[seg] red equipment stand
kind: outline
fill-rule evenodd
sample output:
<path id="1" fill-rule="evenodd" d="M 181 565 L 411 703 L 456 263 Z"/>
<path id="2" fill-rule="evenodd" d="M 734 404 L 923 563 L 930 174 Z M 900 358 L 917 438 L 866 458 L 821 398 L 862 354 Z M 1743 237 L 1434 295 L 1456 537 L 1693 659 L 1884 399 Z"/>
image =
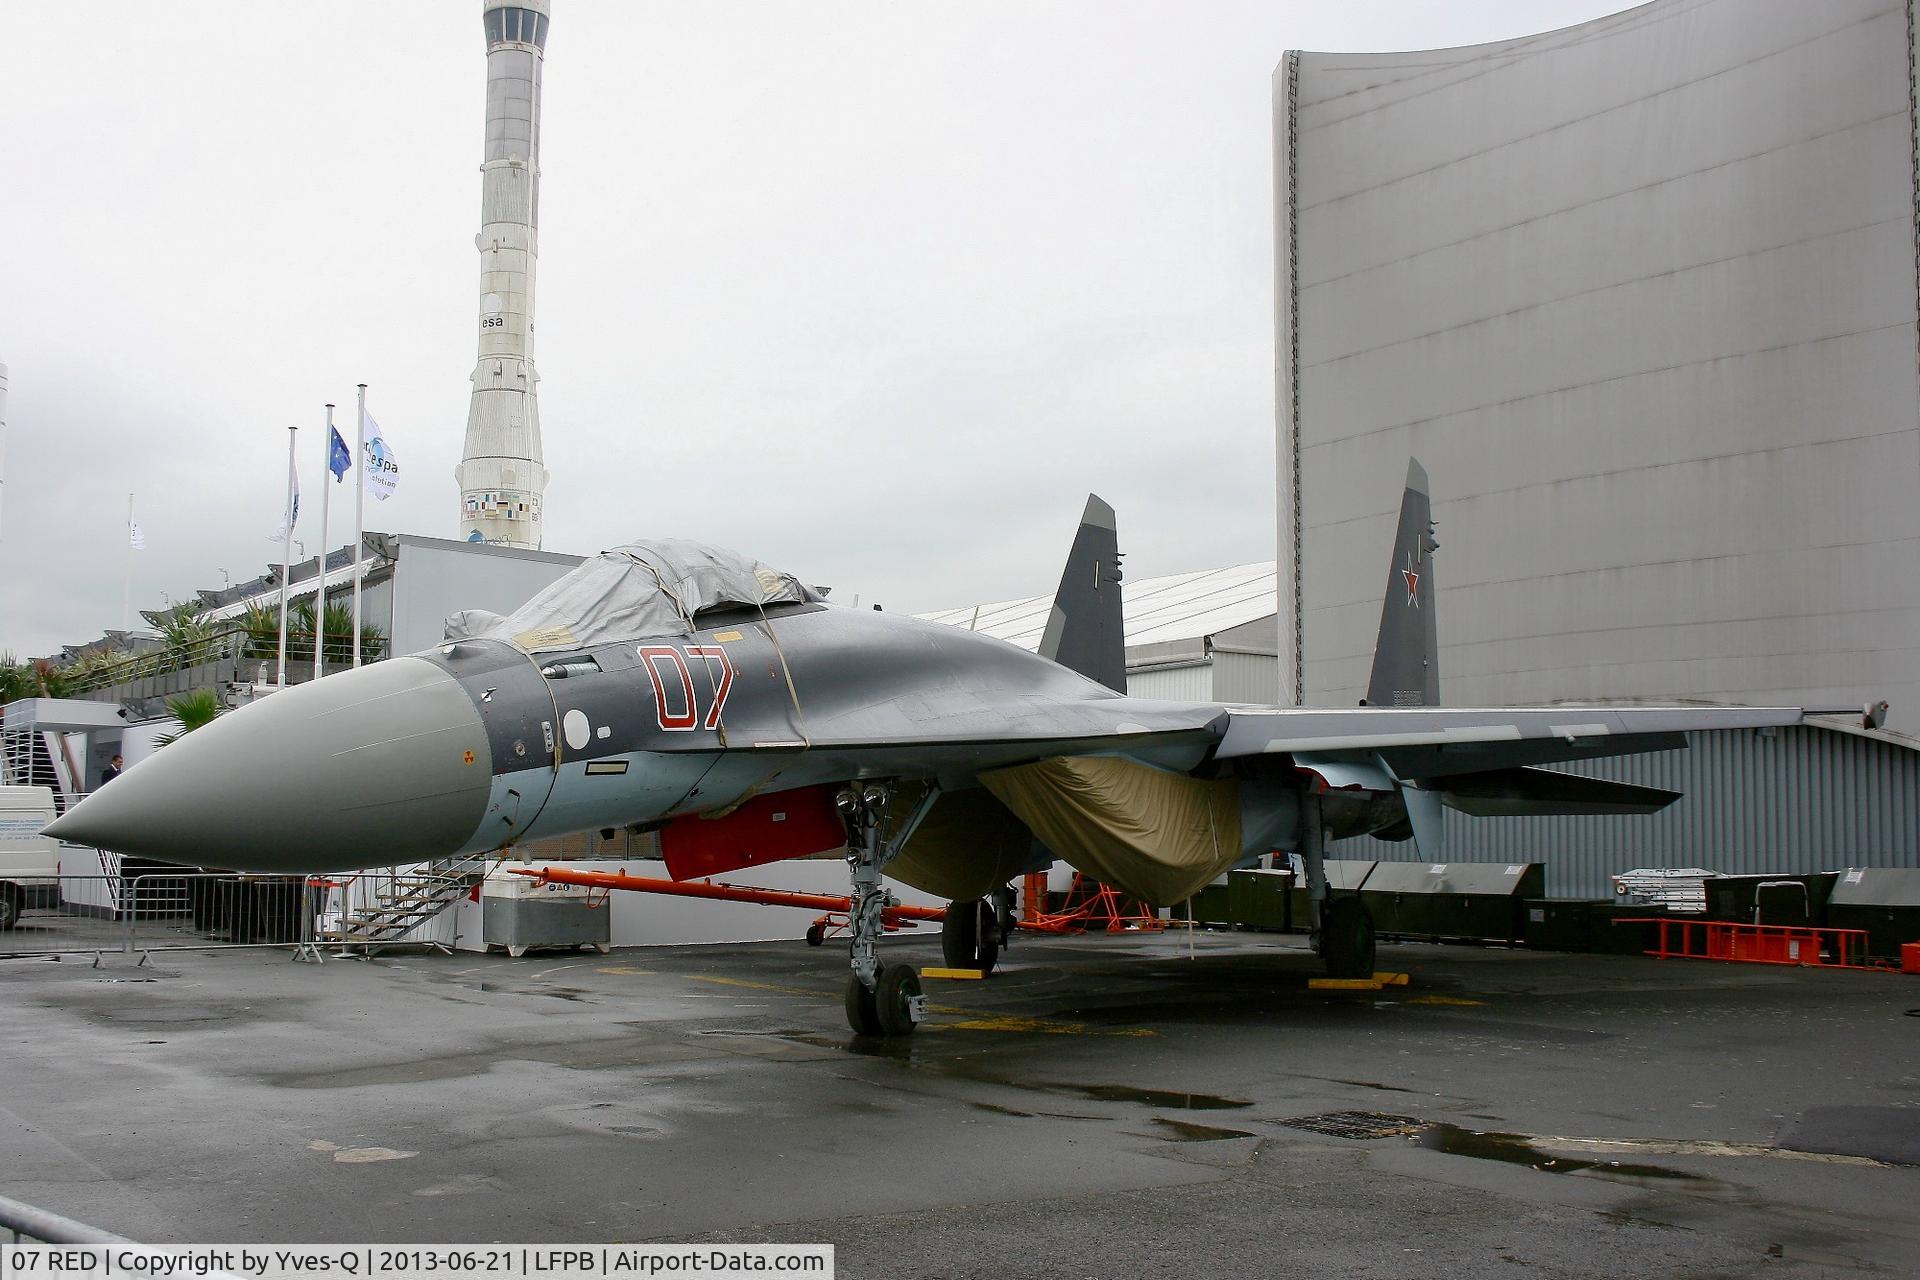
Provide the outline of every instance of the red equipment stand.
<path id="1" fill-rule="evenodd" d="M 1646 953 L 1657 958 L 1696 958 L 1733 962 L 1866 969 L 1867 932 L 1863 930 L 1805 926 L 1766 925 L 1669 917 L 1640 917 L 1615 920 L 1615 924 L 1654 924 L 1658 926 L 1658 945 Z"/>
<path id="2" fill-rule="evenodd" d="M 1027 927 L 1052 933 L 1077 933 L 1101 925 L 1108 934 L 1132 931 L 1159 932 L 1167 925 L 1146 903 L 1125 896 L 1112 886 L 1091 879 L 1076 871 L 1060 912 L 1047 910 L 1046 873 L 1030 873 L 1025 882 L 1026 918 L 1021 922 Z"/>

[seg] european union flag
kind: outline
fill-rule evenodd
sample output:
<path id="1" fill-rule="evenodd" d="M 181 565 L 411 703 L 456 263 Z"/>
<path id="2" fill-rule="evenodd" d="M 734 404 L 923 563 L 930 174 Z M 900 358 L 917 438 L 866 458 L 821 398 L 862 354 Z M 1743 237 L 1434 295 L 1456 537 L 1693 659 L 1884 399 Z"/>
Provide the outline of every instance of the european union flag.
<path id="1" fill-rule="evenodd" d="M 337 482 L 342 480 L 352 465 L 352 455 L 336 427 L 331 430 L 331 445 L 328 466 Z"/>

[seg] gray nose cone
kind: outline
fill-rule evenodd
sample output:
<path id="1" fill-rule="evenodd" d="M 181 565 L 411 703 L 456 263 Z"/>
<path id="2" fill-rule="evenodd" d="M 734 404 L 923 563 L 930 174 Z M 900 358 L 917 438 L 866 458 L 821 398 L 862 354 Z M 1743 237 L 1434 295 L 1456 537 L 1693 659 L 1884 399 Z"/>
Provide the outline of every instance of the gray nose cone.
<path id="1" fill-rule="evenodd" d="M 166 746 L 87 798 L 46 830 L 60 840 L 186 864 L 256 871 L 299 872 L 340 870 L 426 860 L 454 853 L 467 843 L 480 824 L 489 791 L 491 766 L 485 729 L 472 700 L 446 672 L 421 658 L 399 658 L 274 693 Z"/>

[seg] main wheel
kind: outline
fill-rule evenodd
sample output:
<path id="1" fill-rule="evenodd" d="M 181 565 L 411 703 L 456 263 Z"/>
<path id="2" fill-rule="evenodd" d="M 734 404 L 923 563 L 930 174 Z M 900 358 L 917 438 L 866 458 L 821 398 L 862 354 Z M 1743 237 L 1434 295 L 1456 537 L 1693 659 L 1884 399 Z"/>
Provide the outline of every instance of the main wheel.
<path id="1" fill-rule="evenodd" d="M 974 966 L 978 940 L 978 900 L 964 902 L 952 901 L 948 903 L 941 927 L 942 955 L 947 966 L 958 968 L 970 968 Z"/>
<path id="2" fill-rule="evenodd" d="M 10 930 L 16 927 L 21 914 L 22 898 L 21 891 L 17 885 L 0 885 L 0 930 Z"/>
<path id="3" fill-rule="evenodd" d="M 872 1036 L 882 1034 L 882 1025 L 874 992 L 868 990 L 857 975 L 849 974 L 844 998 L 846 1015 L 850 1026 L 856 1035 Z"/>
<path id="4" fill-rule="evenodd" d="M 883 967 L 874 997 L 881 1033 L 890 1036 L 906 1036 L 913 1032 L 917 1024 L 914 1014 L 914 1003 L 922 994 L 922 987 L 916 970 L 910 965 L 900 964 Z"/>
<path id="5" fill-rule="evenodd" d="M 1001 927 L 990 899 L 977 899 L 965 902 L 949 902 L 942 924 L 942 953 L 946 964 L 953 968 L 976 969 L 989 974 L 995 966 L 1000 948 Z"/>
<path id="6" fill-rule="evenodd" d="M 1321 954 L 1329 976 L 1339 978 L 1369 978 L 1373 975 L 1376 958 L 1376 939 L 1374 923 L 1357 893 L 1326 898 L 1322 908 L 1321 935 Z"/>

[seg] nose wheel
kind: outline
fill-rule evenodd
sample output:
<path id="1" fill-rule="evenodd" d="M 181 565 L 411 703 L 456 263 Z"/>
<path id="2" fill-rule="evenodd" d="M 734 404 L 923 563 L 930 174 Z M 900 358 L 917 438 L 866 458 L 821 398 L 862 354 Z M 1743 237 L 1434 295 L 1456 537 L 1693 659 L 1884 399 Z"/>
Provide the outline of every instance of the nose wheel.
<path id="1" fill-rule="evenodd" d="M 896 788 L 890 783 L 874 782 L 842 789 L 835 802 L 847 826 L 851 888 L 848 921 L 851 969 L 845 993 L 845 1009 L 849 1025 L 856 1035 L 897 1037 L 910 1034 L 924 1017 L 926 1002 L 917 971 L 908 964 L 881 965 L 876 945 L 884 930 L 884 910 L 895 901 L 882 882 L 883 867 L 900 851 L 930 809 L 939 791 L 930 786 L 906 821 L 890 833 L 886 827 Z"/>
<path id="2" fill-rule="evenodd" d="M 859 1035 L 897 1037 L 911 1034 L 924 1015 L 925 1001 L 920 979 L 915 967 L 905 964 L 890 964 L 882 967 L 875 989 L 870 991 L 856 975 L 849 975 L 845 995 L 846 1011 L 850 1027 Z"/>

